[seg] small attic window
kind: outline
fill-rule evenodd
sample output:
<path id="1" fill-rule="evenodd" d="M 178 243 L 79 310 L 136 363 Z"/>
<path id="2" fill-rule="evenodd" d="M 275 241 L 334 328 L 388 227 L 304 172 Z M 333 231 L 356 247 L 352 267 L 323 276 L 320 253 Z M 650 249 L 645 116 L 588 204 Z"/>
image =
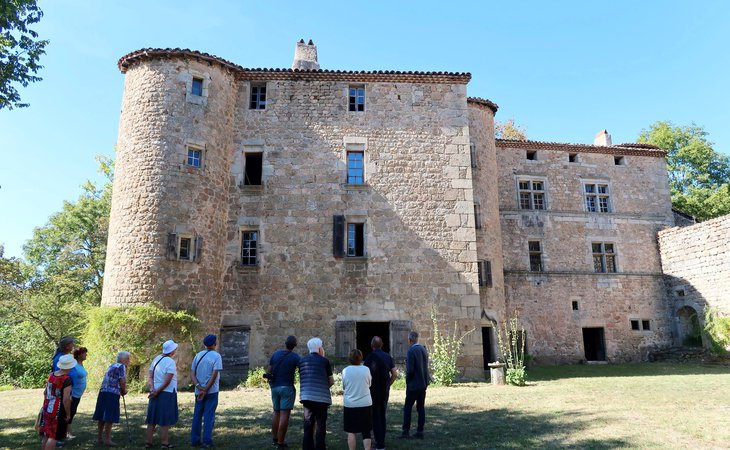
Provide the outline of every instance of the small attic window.
<path id="1" fill-rule="evenodd" d="M 623 156 L 614 156 L 614 159 L 615 165 L 626 165 L 625 157 Z"/>
<path id="2" fill-rule="evenodd" d="M 527 150 L 526 153 L 526 159 L 529 160 L 535 161 L 538 159 L 537 156 L 537 151 L 531 150 Z"/>
<path id="3" fill-rule="evenodd" d="M 568 158 L 569 162 L 571 163 L 575 163 L 579 162 L 577 153 L 569 153 Z"/>
<path id="4" fill-rule="evenodd" d="M 192 81 L 192 85 L 191 94 L 197 96 L 202 96 L 203 92 L 203 78 L 193 77 Z"/>

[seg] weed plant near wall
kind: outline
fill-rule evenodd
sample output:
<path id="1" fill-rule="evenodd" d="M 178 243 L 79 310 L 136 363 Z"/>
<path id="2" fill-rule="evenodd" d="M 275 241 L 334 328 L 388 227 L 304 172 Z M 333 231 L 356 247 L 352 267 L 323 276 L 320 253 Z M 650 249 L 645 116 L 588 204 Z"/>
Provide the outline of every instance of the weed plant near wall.
<path id="1" fill-rule="evenodd" d="M 505 359 L 506 367 L 506 382 L 511 385 L 520 386 L 524 386 L 526 381 L 525 360 L 525 332 L 524 328 L 517 328 L 518 317 L 516 312 L 509 320 L 504 323 L 504 329 L 499 331 L 497 334 L 500 351 Z"/>
<path id="2" fill-rule="evenodd" d="M 99 307 L 91 309 L 88 314 L 89 322 L 82 341 L 89 350 L 89 357 L 86 365 L 89 372 L 88 379 L 90 388 L 96 388 L 100 385 L 106 370 L 110 364 L 116 362 L 116 356 L 119 351 L 129 351 L 132 355 L 128 376 L 131 388 L 138 390 L 144 386 L 144 370 L 151 360 L 159 353 L 162 343 L 167 339 L 194 344 L 193 337 L 200 322 L 191 311 L 173 311 L 156 304 L 126 307 Z"/>
<path id="3" fill-rule="evenodd" d="M 726 354 L 730 349 L 730 317 L 720 315 L 716 309 L 709 308 L 705 314 L 705 325 L 704 330 L 710 344 L 710 349 L 713 353 L 720 354 Z"/>
<path id="4" fill-rule="evenodd" d="M 475 330 L 474 328 L 459 336 L 458 334 L 457 323 L 454 323 L 454 329 L 453 333 L 444 333 L 440 331 L 438 324 L 435 308 L 431 309 L 431 317 L 433 325 L 433 349 L 430 356 L 430 366 L 434 383 L 441 386 L 450 386 L 455 382 L 459 372 L 457 361 L 462 351 L 463 341 L 465 337 Z"/>

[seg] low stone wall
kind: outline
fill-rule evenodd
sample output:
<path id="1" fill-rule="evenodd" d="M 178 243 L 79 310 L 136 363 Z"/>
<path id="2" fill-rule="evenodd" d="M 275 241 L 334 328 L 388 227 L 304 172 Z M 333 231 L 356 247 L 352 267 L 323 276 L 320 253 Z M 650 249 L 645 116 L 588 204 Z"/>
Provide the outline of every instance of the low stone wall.
<path id="1" fill-rule="evenodd" d="M 730 314 L 730 214 L 722 217 L 687 227 L 677 227 L 664 230 L 659 233 L 662 267 L 666 277 L 669 293 L 675 304 L 675 311 L 687 306 L 694 308 L 701 317 L 706 307 L 716 308 L 725 314 Z"/>

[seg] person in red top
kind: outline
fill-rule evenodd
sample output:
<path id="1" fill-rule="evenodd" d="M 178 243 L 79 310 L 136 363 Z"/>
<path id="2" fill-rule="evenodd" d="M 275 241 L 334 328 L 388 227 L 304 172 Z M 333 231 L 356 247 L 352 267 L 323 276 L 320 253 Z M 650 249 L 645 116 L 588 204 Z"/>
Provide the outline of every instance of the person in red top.
<path id="1" fill-rule="evenodd" d="M 72 355 L 67 354 L 60 357 L 57 364 L 58 370 L 54 371 L 49 377 L 47 381 L 44 397 L 43 412 L 39 431 L 42 435 L 42 450 L 55 450 L 57 441 L 65 439 L 68 422 L 70 416 L 67 412 L 71 412 L 71 400 L 72 382 L 68 372 L 78 364 Z"/>

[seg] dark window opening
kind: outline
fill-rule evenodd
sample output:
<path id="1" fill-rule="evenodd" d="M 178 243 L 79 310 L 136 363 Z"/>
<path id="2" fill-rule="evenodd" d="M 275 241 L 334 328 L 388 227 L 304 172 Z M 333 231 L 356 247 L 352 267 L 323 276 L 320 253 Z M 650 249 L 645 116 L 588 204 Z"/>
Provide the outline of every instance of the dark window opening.
<path id="1" fill-rule="evenodd" d="M 496 361 L 493 354 L 492 341 L 492 327 L 481 327 L 482 337 L 483 361 L 483 366 L 484 370 L 489 370 L 489 363 Z"/>
<path id="2" fill-rule="evenodd" d="M 364 250 L 364 223 L 348 223 L 347 228 L 347 257 L 361 257 L 365 255 Z"/>
<path id="3" fill-rule="evenodd" d="M 472 169 L 477 167 L 477 163 L 476 146 L 474 143 L 470 143 L 470 151 L 471 165 Z"/>
<path id="4" fill-rule="evenodd" d="M 241 257 L 241 264 L 245 266 L 257 266 L 257 253 L 258 231 L 243 231 L 242 234 Z"/>
<path id="5" fill-rule="evenodd" d="M 647 331 L 651 329 L 650 324 L 650 320 L 642 320 L 642 329 Z"/>
<path id="6" fill-rule="evenodd" d="M 492 278 L 491 261 L 485 260 L 479 260 L 478 263 L 478 278 L 480 287 L 492 287 Z"/>
<path id="7" fill-rule="evenodd" d="M 474 203 L 475 228 L 478 229 L 482 229 L 481 222 L 480 206 L 478 203 Z"/>
<path id="8" fill-rule="evenodd" d="M 615 165 L 625 165 L 625 158 L 622 156 L 615 156 L 614 159 Z"/>
<path id="9" fill-rule="evenodd" d="M 678 290 L 677 292 L 677 296 L 682 297 L 684 297 L 686 295 L 684 290 Z"/>
<path id="10" fill-rule="evenodd" d="M 572 301 L 572 310 L 576 311 L 580 309 L 579 308 L 578 301 Z"/>
<path id="11" fill-rule="evenodd" d="M 381 338 L 383 342 L 383 351 L 390 353 L 390 326 L 389 322 L 356 322 L 356 348 L 362 352 L 365 358 L 372 350 L 371 345 L 371 341 L 374 336 L 377 336 Z"/>
<path id="12" fill-rule="evenodd" d="M 364 152 L 347 151 L 347 184 L 364 184 Z"/>
<path id="13" fill-rule="evenodd" d="M 179 259 L 183 260 L 187 260 L 191 259 L 191 248 L 192 238 L 181 238 L 179 248 Z"/>
<path id="14" fill-rule="evenodd" d="M 631 320 L 631 329 L 634 330 L 640 330 L 639 321 L 637 320 Z"/>
<path id="15" fill-rule="evenodd" d="M 192 85 L 191 94 L 194 95 L 198 96 L 202 96 L 203 92 L 203 79 L 194 77 L 192 81 Z"/>
<path id="16" fill-rule="evenodd" d="M 583 328 L 583 337 L 585 353 L 585 357 L 587 361 L 605 361 L 606 359 L 604 333 L 604 328 Z"/>
<path id="17" fill-rule="evenodd" d="M 594 266 L 594 271 L 597 273 L 617 273 L 616 260 L 616 256 L 614 246 L 612 243 L 592 243 L 592 247 Z"/>
<path id="18" fill-rule="evenodd" d="M 537 151 L 528 151 L 530 150 L 526 151 L 526 159 L 529 160 L 537 160 Z"/>
<path id="19" fill-rule="evenodd" d="M 245 153 L 245 164 L 244 185 L 262 185 L 262 169 L 263 153 Z"/>
<path id="20" fill-rule="evenodd" d="M 569 162 L 573 163 L 578 162 L 578 157 L 577 153 L 569 153 Z"/>
<path id="21" fill-rule="evenodd" d="M 249 108 L 255 110 L 264 110 L 266 107 L 266 85 L 264 84 L 258 85 L 252 84 L 251 87 L 250 105 Z"/>
<path id="22" fill-rule="evenodd" d="M 349 111 L 360 112 L 365 111 L 365 88 L 361 86 L 359 87 L 355 87 L 351 86 L 349 89 Z"/>
<path id="23" fill-rule="evenodd" d="M 540 241 L 529 241 L 528 244 L 529 251 L 529 255 L 530 271 L 537 272 L 543 271 L 542 254 L 541 245 Z"/>

